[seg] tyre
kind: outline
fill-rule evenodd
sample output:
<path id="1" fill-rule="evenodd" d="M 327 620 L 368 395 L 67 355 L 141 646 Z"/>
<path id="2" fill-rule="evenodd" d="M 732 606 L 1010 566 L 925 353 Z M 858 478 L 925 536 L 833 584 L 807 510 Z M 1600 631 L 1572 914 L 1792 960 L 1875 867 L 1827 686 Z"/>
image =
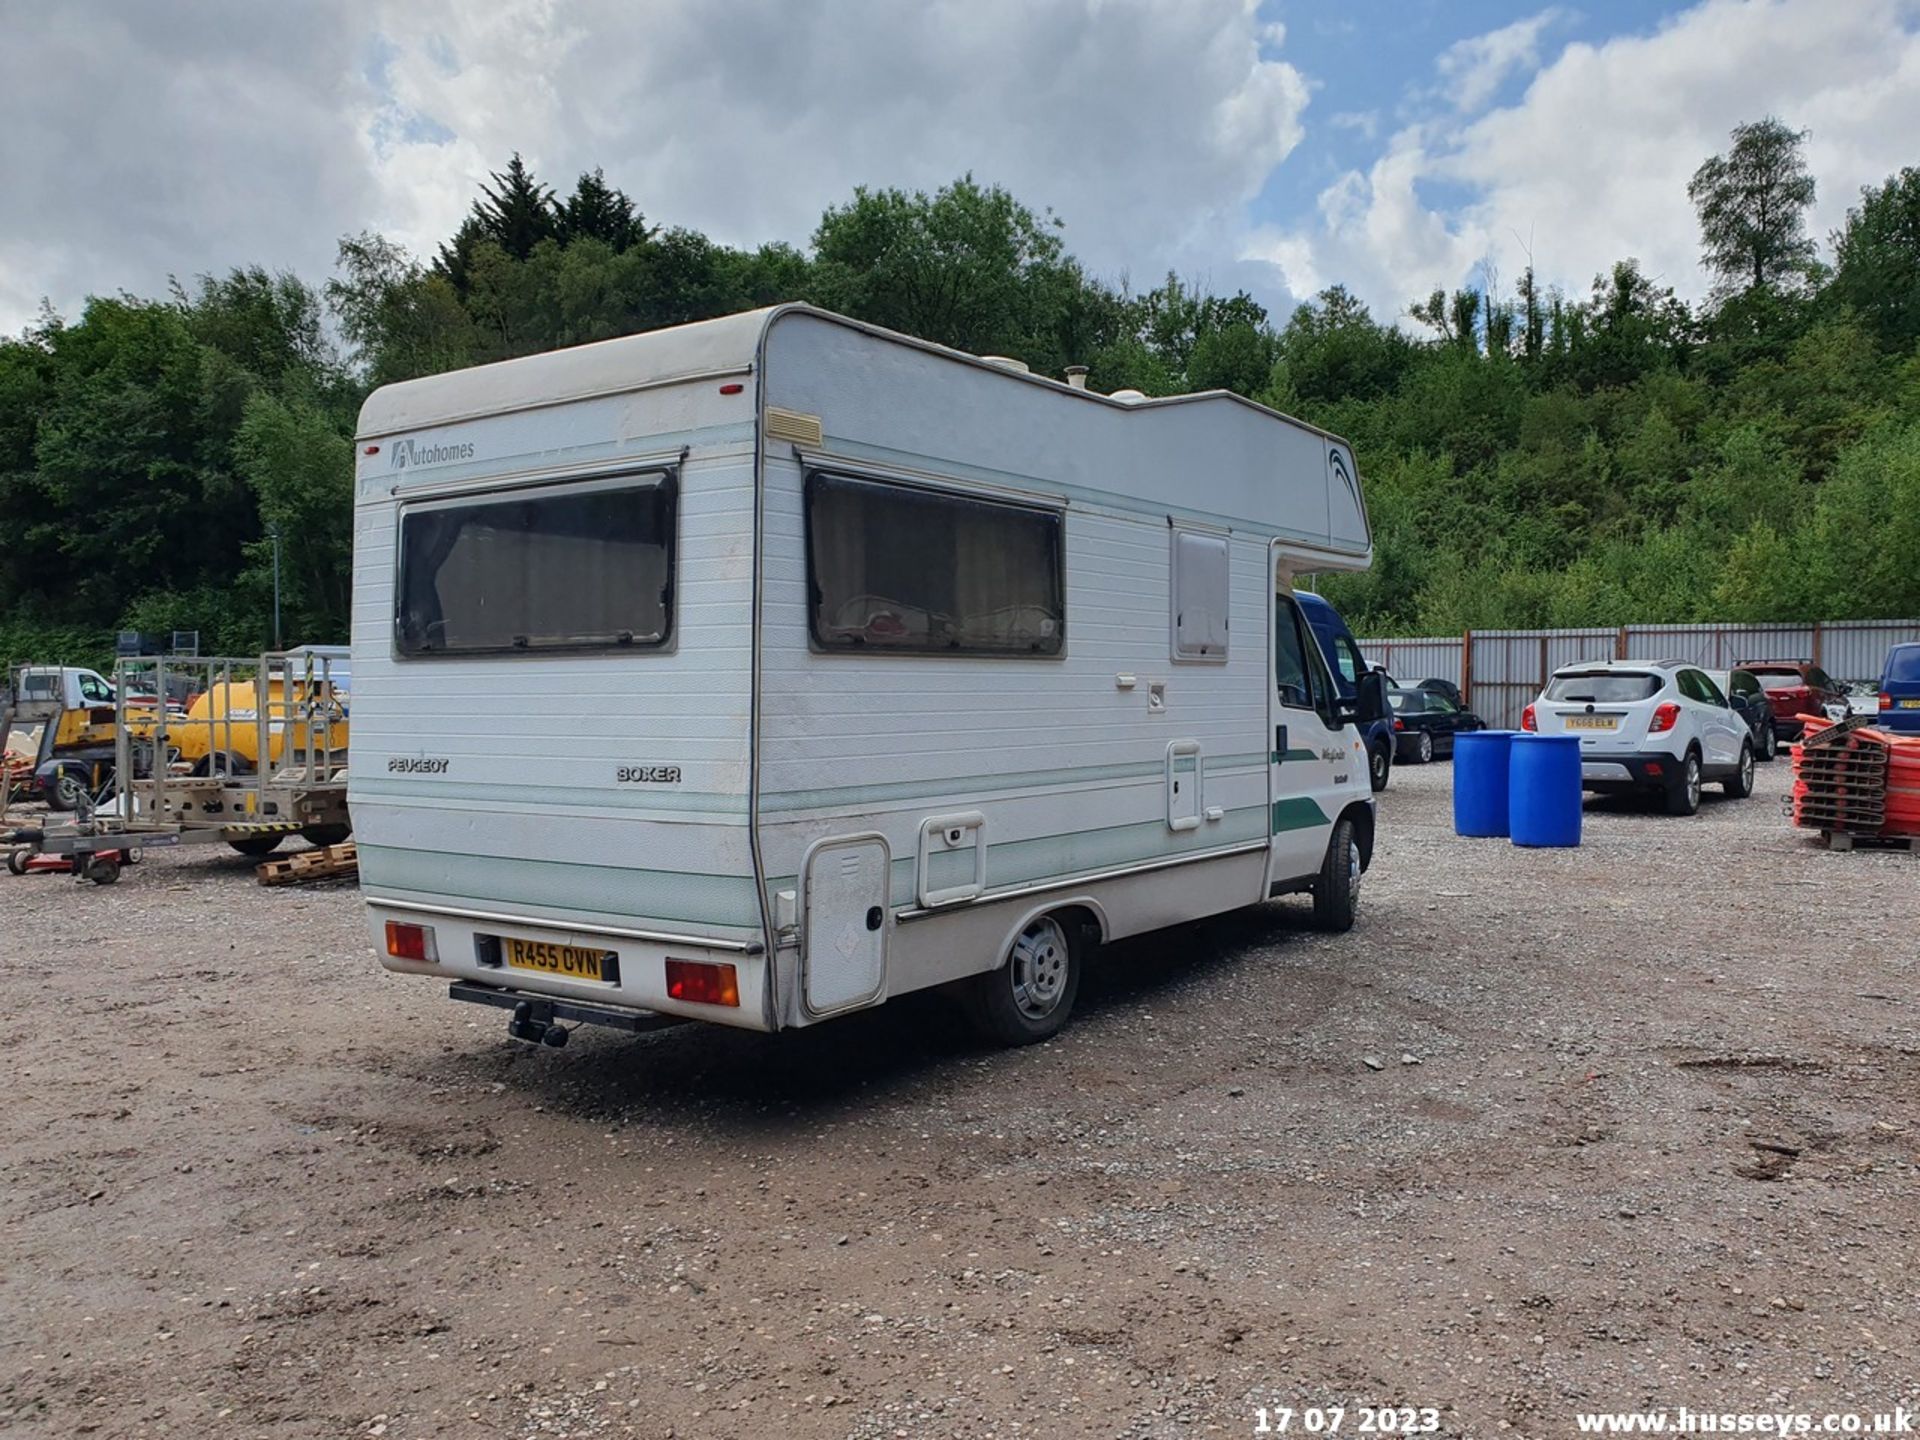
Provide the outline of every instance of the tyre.
<path id="1" fill-rule="evenodd" d="M 1376 793 L 1384 791 L 1387 787 L 1390 775 L 1391 763 L 1391 754 L 1387 746 L 1377 744 L 1369 748 L 1369 778 L 1371 790 Z"/>
<path id="2" fill-rule="evenodd" d="M 27 866 L 34 853 L 28 846 L 18 846 L 9 850 L 7 856 L 7 869 L 13 876 L 24 876 L 27 872 Z"/>
<path id="3" fill-rule="evenodd" d="M 1774 760 L 1778 751 L 1778 737 L 1770 722 L 1763 729 L 1758 757 L 1761 761 L 1770 762 Z"/>
<path id="4" fill-rule="evenodd" d="M 1723 792 L 1729 799 L 1744 799 L 1750 796 L 1753 788 L 1755 760 L 1750 746 L 1743 741 L 1735 773 L 1721 783 Z"/>
<path id="5" fill-rule="evenodd" d="M 1077 928 L 1051 914 L 1034 918 L 1016 938 L 1004 963 L 970 981 L 969 1010 L 976 1029 L 986 1038 L 998 1044 L 1010 1046 L 1035 1043 L 1055 1035 L 1069 1019 L 1080 983 L 1082 942 Z"/>
<path id="6" fill-rule="evenodd" d="M 1422 731 L 1419 736 L 1416 746 L 1416 756 L 1418 763 L 1425 764 L 1431 763 L 1434 758 L 1434 741 L 1431 733 Z"/>
<path id="7" fill-rule="evenodd" d="M 251 858 L 259 858 L 270 854 L 278 848 L 287 836 L 283 832 L 265 834 L 230 836 L 227 842 L 234 851 Z"/>
<path id="8" fill-rule="evenodd" d="M 317 847 L 326 847 L 339 844 L 348 839 L 352 832 L 352 825 L 344 823 L 304 825 L 298 833 L 310 844 Z"/>
<path id="9" fill-rule="evenodd" d="M 1362 878 L 1360 850 L 1352 821 L 1343 817 L 1335 824 L 1319 876 L 1313 887 L 1314 922 L 1317 928 L 1334 933 L 1350 930 L 1357 918 Z"/>
<path id="10" fill-rule="evenodd" d="M 89 795 L 83 777 L 71 770 L 63 768 L 56 773 L 48 801 L 50 808 L 59 811 L 72 811 L 79 807 Z"/>
<path id="11" fill-rule="evenodd" d="M 111 885 L 118 880 L 121 870 L 121 864 L 117 859 L 103 855 L 95 855 L 86 862 L 83 872 L 84 878 L 100 886 Z"/>
<path id="12" fill-rule="evenodd" d="M 1668 780 L 1665 792 L 1665 808 L 1668 815 L 1689 816 L 1697 812 L 1702 786 L 1701 758 L 1697 750 L 1689 749 L 1680 767 Z"/>

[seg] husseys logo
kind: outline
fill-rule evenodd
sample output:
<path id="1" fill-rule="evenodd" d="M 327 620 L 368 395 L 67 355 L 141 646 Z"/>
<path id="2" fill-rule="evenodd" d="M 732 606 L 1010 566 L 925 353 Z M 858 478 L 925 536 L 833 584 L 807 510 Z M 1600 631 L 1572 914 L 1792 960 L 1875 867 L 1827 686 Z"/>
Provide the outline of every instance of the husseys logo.
<path id="1" fill-rule="evenodd" d="M 403 470 L 409 467 L 436 465 L 473 459 L 477 447 L 471 442 L 439 444 L 422 444 L 409 438 L 396 442 L 391 450 L 390 469 Z"/>

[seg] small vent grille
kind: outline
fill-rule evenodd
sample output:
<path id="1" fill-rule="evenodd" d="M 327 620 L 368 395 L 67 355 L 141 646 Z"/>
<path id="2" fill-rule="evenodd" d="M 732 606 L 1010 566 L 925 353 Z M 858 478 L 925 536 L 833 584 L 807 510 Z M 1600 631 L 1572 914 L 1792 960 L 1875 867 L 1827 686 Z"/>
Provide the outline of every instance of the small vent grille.
<path id="1" fill-rule="evenodd" d="M 766 412 L 765 428 L 767 437 L 772 440 L 783 440 L 802 445 L 819 446 L 823 441 L 823 425 L 819 416 L 769 406 Z"/>

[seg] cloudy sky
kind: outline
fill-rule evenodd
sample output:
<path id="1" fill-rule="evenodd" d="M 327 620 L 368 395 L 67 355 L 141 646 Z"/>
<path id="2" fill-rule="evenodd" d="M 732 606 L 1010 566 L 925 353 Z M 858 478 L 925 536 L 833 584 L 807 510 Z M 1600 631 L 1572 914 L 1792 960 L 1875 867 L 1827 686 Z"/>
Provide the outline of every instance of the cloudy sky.
<path id="1" fill-rule="evenodd" d="M 463 214 L 478 181 L 516 149 L 551 183 L 598 165 L 657 222 L 693 226 L 731 244 L 805 240 L 822 210 L 861 183 L 931 188 L 968 170 L 1064 217 L 1068 244 L 1099 273 L 1147 287 L 1170 267 L 1217 289 L 1248 288 L 1278 313 L 1325 285 L 1344 281 L 1384 316 L 1434 287 L 1462 283 L 1488 262 L 1506 287 L 1530 255 L 1543 276 L 1577 291 L 1612 260 L 1631 254 L 1686 295 L 1704 290 L 1685 181 L 1734 124 L 1772 112 L 1809 131 L 1822 238 L 1864 185 L 1920 158 L 1920 0 L 1589 0 L 1545 7 L 1480 0 L 438 0 L 0 0 L 0 332 L 17 332 L 47 299 L 71 315 L 90 293 L 158 293 L 168 280 L 255 261 L 323 280 L 341 234 L 375 228 L 427 254 Z"/>

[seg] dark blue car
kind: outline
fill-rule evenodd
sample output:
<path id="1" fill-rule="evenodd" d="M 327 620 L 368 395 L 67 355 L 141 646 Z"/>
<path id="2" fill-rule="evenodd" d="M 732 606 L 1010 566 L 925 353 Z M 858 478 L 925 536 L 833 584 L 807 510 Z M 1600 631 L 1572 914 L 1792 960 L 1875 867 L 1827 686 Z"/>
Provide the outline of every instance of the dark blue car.
<path id="1" fill-rule="evenodd" d="M 1356 696 L 1356 678 L 1370 668 L 1350 630 L 1335 608 L 1316 593 L 1295 590 L 1294 595 L 1320 646 L 1342 698 L 1351 700 Z M 1391 715 L 1361 728 L 1368 749 L 1370 783 L 1372 791 L 1381 792 L 1387 785 L 1396 747 Z"/>
<path id="2" fill-rule="evenodd" d="M 1892 646 L 1888 654 L 1879 687 L 1879 711 L 1877 723 L 1881 728 L 1898 733 L 1920 733 L 1920 642 Z"/>

